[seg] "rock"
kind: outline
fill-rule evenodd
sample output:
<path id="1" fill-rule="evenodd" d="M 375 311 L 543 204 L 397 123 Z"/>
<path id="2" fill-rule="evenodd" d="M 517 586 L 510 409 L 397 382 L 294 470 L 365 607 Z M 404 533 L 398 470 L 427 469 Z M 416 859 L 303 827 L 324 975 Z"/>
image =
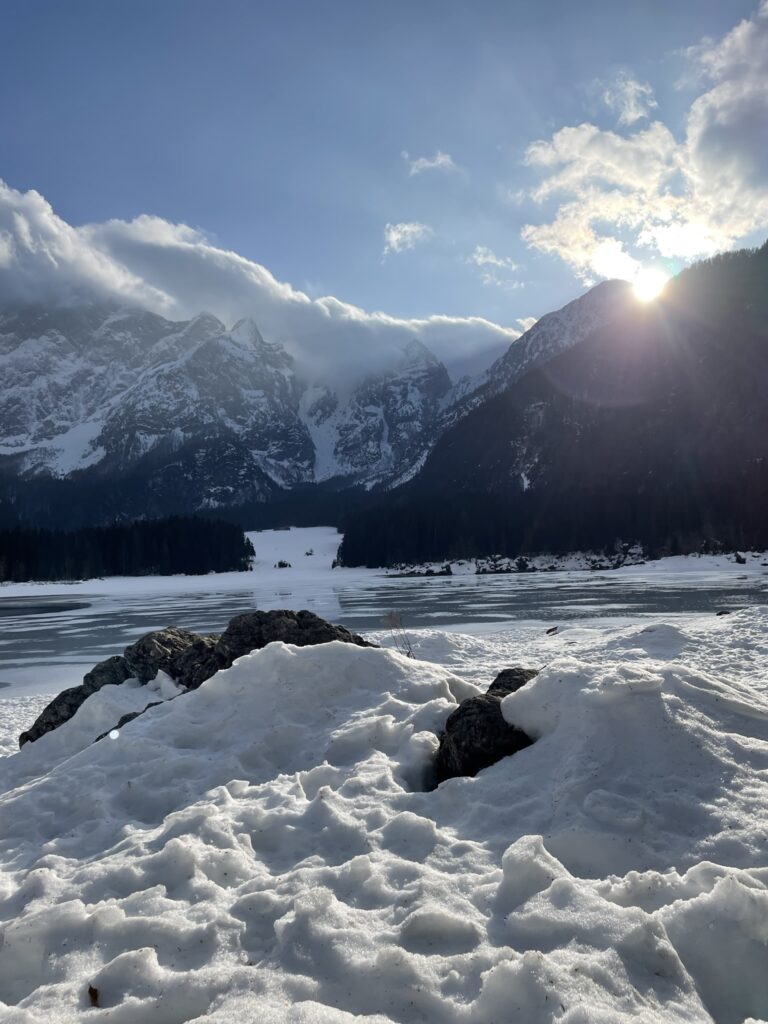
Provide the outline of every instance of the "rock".
<path id="1" fill-rule="evenodd" d="M 500 705 L 502 698 L 515 691 L 537 675 L 537 671 L 517 667 L 504 670 L 497 676 L 485 694 L 465 699 L 447 719 L 444 732 L 440 735 L 440 745 L 435 764 L 435 784 L 456 776 L 470 776 L 531 744 L 533 740 L 521 730 L 509 725 L 503 718 Z"/>
<path id="2" fill-rule="evenodd" d="M 505 696 L 519 689 L 538 674 L 538 670 L 523 668 L 519 666 L 502 670 L 490 685 L 485 696 L 495 696 L 500 700 Z"/>
<path id="3" fill-rule="evenodd" d="M 339 625 L 334 625 L 308 611 L 275 610 L 244 613 L 232 619 L 222 635 L 201 635 L 173 626 L 147 634 L 125 649 L 123 656 L 114 656 L 99 664 L 85 676 L 81 685 L 62 692 L 44 710 L 31 728 L 19 736 L 19 746 L 35 740 L 70 719 L 86 699 L 104 685 L 121 683 L 133 676 L 146 685 L 162 670 L 187 690 L 195 689 L 222 668 L 229 668 L 238 657 L 278 640 L 299 646 L 327 643 L 336 640 L 366 647 L 377 647 Z M 117 722 L 117 729 L 140 714 L 135 712 Z"/>
<path id="4" fill-rule="evenodd" d="M 173 659 L 169 675 L 180 685 L 188 689 L 196 689 L 223 666 L 216 654 L 215 648 L 220 638 L 219 635 L 207 635 L 198 637 L 178 655 Z"/>
<path id="5" fill-rule="evenodd" d="M 70 719 L 89 696 L 105 685 L 117 685 L 130 678 L 131 673 L 123 656 L 113 656 L 98 664 L 84 676 L 83 683 L 63 691 L 48 704 L 30 728 L 19 736 L 19 748 L 28 742 L 32 742 Z"/>
<path id="6" fill-rule="evenodd" d="M 198 635 L 187 630 L 172 626 L 162 629 L 148 633 L 125 649 L 123 656 L 130 671 L 130 676 L 135 676 L 141 683 L 146 683 L 154 679 L 160 669 L 173 676 L 173 661 L 198 639 Z"/>
<path id="7" fill-rule="evenodd" d="M 69 720 L 90 695 L 106 685 L 117 685 L 134 676 L 144 684 L 154 679 L 160 669 L 172 674 L 172 660 L 198 639 L 196 634 L 176 627 L 168 627 L 147 634 L 126 648 L 122 656 L 113 656 L 100 663 L 84 676 L 82 684 L 64 691 L 56 696 L 46 707 L 30 729 L 19 736 L 19 747 L 35 740 Z"/>
<path id="8" fill-rule="evenodd" d="M 232 619 L 216 645 L 215 652 L 220 667 L 228 667 L 241 656 L 275 641 L 301 646 L 322 644 L 338 640 L 364 647 L 376 647 L 358 635 L 352 633 L 342 626 L 330 623 L 309 611 L 274 610 L 245 613 Z"/>

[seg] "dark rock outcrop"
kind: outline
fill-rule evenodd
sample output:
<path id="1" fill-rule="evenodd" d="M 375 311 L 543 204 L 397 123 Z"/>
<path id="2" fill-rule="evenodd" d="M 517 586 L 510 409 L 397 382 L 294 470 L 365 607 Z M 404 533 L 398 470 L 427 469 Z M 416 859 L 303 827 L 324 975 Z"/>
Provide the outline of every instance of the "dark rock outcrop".
<path id="1" fill-rule="evenodd" d="M 160 669 L 172 676 L 174 660 L 198 638 L 197 634 L 174 626 L 170 626 L 161 630 L 150 632 L 125 649 L 123 656 L 130 671 L 130 676 L 137 678 L 141 683 L 146 683 L 154 679 Z"/>
<path id="2" fill-rule="evenodd" d="M 539 671 L 532 669 L 526 669 L 519 666 L 502 670 L 493 681 L 486 692 L 486 696 L 496 697 L 500 700 L 509 694 L 518 690 L 537 675 Z"/>
<path id="3" fill-rule="evenodd" d="M 171 674 L 178 684 L 193 690 L 218 670 L 230 667 L 237 658 L 277 641 L 298 646 L 307 646 L 339 641 L 365 647 L 376 646 L 342 626 L 330 623 L 309 611 L 274 610 L 248 612 L 233 618 L 220 638 L 200 637 L 176 659 L 172 667 Z"/>
<path id="4" fill-rule="evenodd" d="M 244 613 L 233 618 L 222 635 L 201 635 L 173 626 L 147 634 L 125 649 L 123 656 L 114 656 L 100 663 L 85 676 L 82 684 L 62 692 L 44 710 L 30 729 L 20 735 L 19 746 L 36 739 L 67 721 L 90 695 L 105 685 L 121 683 L 133 677 L 146 684 L 162 670 L 187 690 L 195 689 L 221 669 L 230 667 L 237 658 L 275 641 L 304 646 L 340 641 L 366 647 L 377 647 L 342 626 L 333 624 L 308 611 L 273 610 Z M 120 727 L 143 711 L 122 718 L 116 727 Z"/>
<path id="5" fill-rule="evenodd" d="M 216 646 L 220 638 L 216 633 L 197 637 L 173 659 L 169 673 L 178 684 L 188 689 L 195 689 L 219 670 L 222 666 L 216 654 Z"/>
<path id="6" fill-rule="evenodd" d="M 333 624 L 308 611 L 273 610 L 246 613 L 233 618 L 222 635 L 216 647 L 217 654 L 224 665 L 229 666 L 234 660 L 250 651 L 261 648 L 274 641 L 280 641 L 298 646 L 307 646 L 339 641 L 365 647 L 376 647 L 342 626 Z"/>
<path id="7" fill-rule="evenodd" d="M 78 686 L 69 688 L 61 692 L 46 707 L 31 727 L 19 736 L 19 747 L 36 740 L 46 733 L 56 728 L 71 718 L 88 697 L 105 685 L 117 685 L 130 678 L 131 673 L 123 656 L 113 656 L 98 664 L 84 676 L 83 683 Z"/>
<path id="8" fill-rule="evenodd" d="M 481 770 L 530 745 L 533 741 L 525 732 L 510 725 L 503 718 L 500 706 L 502 698 L 517 690 L 537 675 L 537 671 L 517 667 L 504 670 L 494 680 L 485 694 L 465 699 L 447 719 L 444 732 L 440 735 L 440 745 L 435 764 L 435 784 L 457 776 L 474 776 Z"/>

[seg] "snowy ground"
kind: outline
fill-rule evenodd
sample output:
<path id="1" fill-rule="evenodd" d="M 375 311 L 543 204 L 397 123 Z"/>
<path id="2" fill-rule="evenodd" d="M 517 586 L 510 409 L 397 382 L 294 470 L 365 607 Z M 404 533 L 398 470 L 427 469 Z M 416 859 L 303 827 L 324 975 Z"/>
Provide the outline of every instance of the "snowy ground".
<path id="1" fill-rule="evenodd" d="M 126 712 L 158 697 L 133 683 L 106 688 L 88 700 L 70 723 L 0 762 L 0 1015 L 1 1024 L 102 1020 L 126 1024 L 265 1022 L 274 1024 L 615 1024 L 626 1021 L 739 1023 L 768 1016 L 768 607 L 747 607 L 728 613 L 593 617 L 585 604 L 582 615 L 548 635 L 540 621 L 477 624 L 473 631 L 411 630 L 417 660 L 337 644 L 300 650 L 277 644 L 242 659 L 194 692 L 150 710 L 113 740 L 91 741 Z M 456 703 L 513 663 L 543 668 L 536 680 L 504 701 L 505 717 L 538 738 L 536 744 L 470 779 L 451 779 L 432 792 L 421 791 L 438 730 Z M 702 564 L 687 573 L 694 588 L 733 566 Z M 685 566 L 626 569 L 619 573 L 655 573 L 661 586 Z M 765 570 L 738 566 L 746 588 Z"/>
<path id="2" fill-rule="evenodd" d="M 253 563 L 253 575 L 278 581 L 295 580 L 298 575 L 309 582 L 328 575 L 342 538 L 334 526 L 248 532 L 257 553 Z M 0 584 L 0 599 L 60 596 L 75 597 L 79 594 L 97 595 L 167 593 L 205 591 L 215 587 L 218 591 L 239 590 L 249 585 L 251 573 L 231 572 L 197 576 L 191 575 L 110 577 L 72 582 L 20 583 Z M 372 574 L 370 569 L 336 569 L 336 573 L 349 580 Z M 293 570 L 275 568 L 279 559 L 289 562 Z"/>

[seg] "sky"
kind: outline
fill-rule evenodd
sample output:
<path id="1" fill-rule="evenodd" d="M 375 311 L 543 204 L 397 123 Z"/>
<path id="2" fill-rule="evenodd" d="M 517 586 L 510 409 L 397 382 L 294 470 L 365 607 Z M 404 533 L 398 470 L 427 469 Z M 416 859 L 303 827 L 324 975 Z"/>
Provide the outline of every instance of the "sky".
<path id="1" fill-rule="evenodd" d="M 673 273 L 692 260 L 734 246 L 760 244 L 768 234 L 768 0 L 624 0 L 505 2 L 498 0 L 283 0 L 279 3 L 232 0 L 5 0 L 0 15 L 4 44 L 0 86 L 0 298 L 67 295 L 88 284 L 181 318 L 206 308 L 229 321 L 249 313 L 275 341 L 297 332 L 331 349 L 335 329 L 362 332 L 360 347 L 375 347 L 383 323 L 392 336 L 415 334 L 458 363 L 474 350 L 490 355 L 530 323 L 606 277 L 632 278 L 651 265 Z"/>

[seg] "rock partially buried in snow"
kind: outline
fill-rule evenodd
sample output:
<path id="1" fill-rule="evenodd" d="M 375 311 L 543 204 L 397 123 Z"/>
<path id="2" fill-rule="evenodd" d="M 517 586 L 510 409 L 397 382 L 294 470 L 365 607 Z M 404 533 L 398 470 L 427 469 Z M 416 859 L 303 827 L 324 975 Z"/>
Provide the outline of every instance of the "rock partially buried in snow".
<path id="1" fill-rule="evenodd" d="M 125 648 L 123 656 L 129 671 L 129 676 L 137 678 L 141 683 L 147 683 L 154 679 L 160 670 L 171 675 L 175 659 L 194 642 L 198 639 L 197 634 L 174 626 L 170 626 L 163 629 L 146 634 L 133 644 Z"/>
<path id="2" fill-rule="evenodd" d="M 250 612 L 237 616 L 232 619 L 216 645 L 215 654 L 221 668 L 227 668 L 239 657 L 277 641 L 301 647 L 339 641 L 363 647 L 377 647 L 342 626 L 333 624 L 308 611 L 273 610 Z M 191 681 L 179 676 L 178 681 L 189 688 L 193 688 Z"/>
<path id="3" fill-rule="evenodd" d="M 32 742 L 61 725 L 72 717 L 88 697 L 106 685 L 118 685 L 130 678 L 131 674 L 123 656 L 113 656 L 98 664 L 85 675 L 81 685 L 64 690 L 49 703 L 31 727 L 19 736 L 19 746 Z"/>
<path id="4" fill-rule="evenodd" d="M 465 699 L 447 719 L 435 763 L 435 780 L 437 784 L 456 776 L 474 776 L 481 770 L 530 745 L 533 741 L 526 733 L 506 722 L 501 711 L 501 700 L 522 687 L 537 675 L 537 670 L 516 667 L 502 670 L 484 694 Z"/>
<path id="5" fill-rule="evenodd" d="M 177 656 L 172 663 L 169 675 L 180 682 L 188 689 L 195 689 L 219 670 L 220 664 L 216 654 L 216 646 L 220 638 L 219 635 L 207 635 L 198 637 Z"/>
<path id="6" fill-rule="evenodd" d="M 144 684 L 150 683 L 160 673 L 164 673 L 186 690 L 194 690 L 221 669 L 229 668 L 237 658 L 279 640 L 300 647 L 339 641 L 365 647 L 377 647 L 342 626 L 330 623 L 309 611 L 274 610 L 249 612 L 233 618 L 222 635 L 201 635 L 173 626 L 147 634 L 125 649 L 123 655 L 110 657 L 96 666 L 85 676 L 82 684 L 62 692 L 46 707 L 30 729 L 19 735 L 19 746 L 34 741 L 69 720 L 89 696 L 105 685 L 117 685 L 132 677 Z M 132 713 L 130 720 L 143 712 Z"/>

